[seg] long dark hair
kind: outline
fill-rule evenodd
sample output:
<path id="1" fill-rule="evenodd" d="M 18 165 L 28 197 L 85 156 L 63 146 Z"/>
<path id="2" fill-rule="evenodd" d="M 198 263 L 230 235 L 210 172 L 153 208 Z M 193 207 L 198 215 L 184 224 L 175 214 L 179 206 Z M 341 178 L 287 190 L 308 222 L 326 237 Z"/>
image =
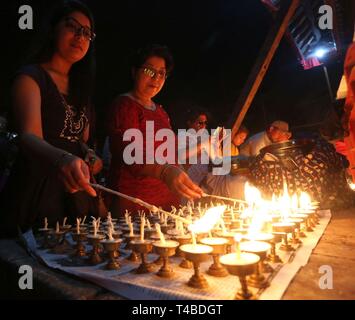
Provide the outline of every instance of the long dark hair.
<path id="1" fill-rule="evenodd" d="M 55 7 L 52 14 L 50 16 L 49 20 L 44 21 L 43 26 L 40 30 L 45 30 L 45 34 L 38 35 L 37 40 L 31 52 L 33 52 L 27 61 L 29 63 L 44 63 L 50 60 L 55 51 L 56 37 L 55 29 L 59 22 L 64 18 L 73 12 L 78 11 L 85 15 L 90 21 L 92 31 L 95 31 L 94 18 L 89 8 L 84 4 L 76 0 L 68 0 L 61 2 L 61 5 Z M 91 41 L 88 51 L 83 59 L 73 64 L 69 73 L 69 100 L 80 110 L 86 107 L 90 108 L 91 92 L 93 92 L 96 64 L 95 60 L 94 43 Z"/>

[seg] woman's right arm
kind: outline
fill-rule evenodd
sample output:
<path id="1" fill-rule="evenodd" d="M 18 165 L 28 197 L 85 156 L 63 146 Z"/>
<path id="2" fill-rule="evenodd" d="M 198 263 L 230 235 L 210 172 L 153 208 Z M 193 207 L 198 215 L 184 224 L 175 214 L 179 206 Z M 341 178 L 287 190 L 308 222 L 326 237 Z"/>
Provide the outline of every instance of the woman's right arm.
<path id="1" fill-rule="evenodd" d="M 135 164 L 137 163 L 127 166 L 133 176 L 146 176 L 153 177 L 162 181 L 175 193 L 181 196 L 191 199 L 201 198 L 202 194 L 202 190 L 194 184 L 185 172 L 177 166 L 173 165 L 161 165 L 156 163 L 152 164 Z M 110 146 L 112 155 L 117 157 L 121 155 L 125 147 L 131 143 L 130 141 L 123 141 L 124 132 L 129 129 L 140 129 L 139 124 L 139 117 L 137 109 L 133 108 L 121 100 L 116 100 L 111 106 L 109 114 L 108 128 L 110 139 Z M 143 141 L 143 147 L 142 152 L 144 161 L 146 157 L 145 141 Z"/>
<path id="2" fill-rule="evenodd" d="M 22 150 L 31 161 L 38 161 L 53 164 L 53 168 L 59 171 L 59 178 L 69 192 L 75 192 L 79 190 L 86 190 L 90 195 L 95 196 L 96 194 L 95 190 L 90 186 L 89 181 L 90 176 L 88 168 L 83 160 L 61 149 L 55 147 L 43 140 L 41 112 L 41 96 L 39 86 L 30 76 L 24 75 L 20 75 L 15 80 L 12 92 L 14 115 L 20 139 L 19 139 Z"/>

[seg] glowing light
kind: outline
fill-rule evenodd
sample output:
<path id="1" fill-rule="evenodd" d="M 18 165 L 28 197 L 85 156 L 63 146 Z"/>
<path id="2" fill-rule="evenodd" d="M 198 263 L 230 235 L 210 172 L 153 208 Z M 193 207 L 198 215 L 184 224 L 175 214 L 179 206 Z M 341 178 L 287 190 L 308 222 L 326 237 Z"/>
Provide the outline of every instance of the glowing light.
<path id="1" fill-rule="evenodd" d="M 284 184 L 283 189 L 283 194 L 279 200 L 280 210 L 280 214 L 283 218 L 285 221 L 288 218 L 291 212 L 291 199 L 288 192 L 287 184 L 285 182 Z"/>
<path id="2" fill-rule="evenodd" d="M 191 224 L 188 227 L 189 230 L 194 233 L 208 233 L 221 219 L 222 215 L 226 208 L 226 207 L 227 206 L 223 205 L 222 206 L 218 206 L 208 209 L 202 217 Z"/>
<path id="3" fill-rule="evenodd" d="M 323 58 L 327 52 L 328 51 L 323 48 L 320 48 L 315 51 L 315 56 L 319 58 Z"/>
<path id="4" fill-rule="evenodd" d="M 244 190 L 245 198 L 245 199 L 249 206 L 251 206 L 260 204 L 260 203 L 262 199 L 260 191 L 256 188 L 248 184 L 250 183 L 246 182 Z"/>
<path id="5" fill-rule="evenodd" d="M 300 205 L 300 209 L 305 210 L 310 210 L 314 209 L 313 205 L 312 204 L 311 199 L 308 193 L 304 192 L 301 192 L 299 200 Z"/>

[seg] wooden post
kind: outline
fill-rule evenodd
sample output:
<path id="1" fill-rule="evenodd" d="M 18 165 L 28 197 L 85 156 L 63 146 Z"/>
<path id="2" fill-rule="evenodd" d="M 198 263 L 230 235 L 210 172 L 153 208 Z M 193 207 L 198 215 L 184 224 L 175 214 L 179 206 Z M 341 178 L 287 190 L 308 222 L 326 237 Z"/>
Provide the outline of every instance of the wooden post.
<path id="1" fill-rule="evenodd" d="M 239 98 L 236 103 L 229 124 L 232 129 L 232 136 L 237 132 L 252 102 L 265 75 L 270 63 L 292 17 L 299 4 L 300 0 L 292 0 L 290 5 L 291 0 L 281 1 L 281 7 L 278 12 L 274 24 L 270 30 L 261 50 L 258 58 L 254 65 L 252 70 Z M 234 123 L 232 122 L 236 119 Z"/>

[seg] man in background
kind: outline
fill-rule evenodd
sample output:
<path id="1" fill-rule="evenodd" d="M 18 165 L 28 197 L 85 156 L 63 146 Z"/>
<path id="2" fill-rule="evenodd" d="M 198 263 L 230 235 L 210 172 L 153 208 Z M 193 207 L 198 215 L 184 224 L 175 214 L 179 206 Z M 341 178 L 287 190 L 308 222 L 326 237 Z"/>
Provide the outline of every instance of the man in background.
<path id="1" fill-rule="evenodd" d="M 252 136 L 241 146 L 240 150 L 240 154 L 246 156 L 257 156 L 262 148 L 263 148 L 274 143 L 284 142 L 290 139 L 292 134 L 289 130 L 289 126 L 287 122 L 278 120 L 270 124 L 265 131 L 256 134 Z"/>

